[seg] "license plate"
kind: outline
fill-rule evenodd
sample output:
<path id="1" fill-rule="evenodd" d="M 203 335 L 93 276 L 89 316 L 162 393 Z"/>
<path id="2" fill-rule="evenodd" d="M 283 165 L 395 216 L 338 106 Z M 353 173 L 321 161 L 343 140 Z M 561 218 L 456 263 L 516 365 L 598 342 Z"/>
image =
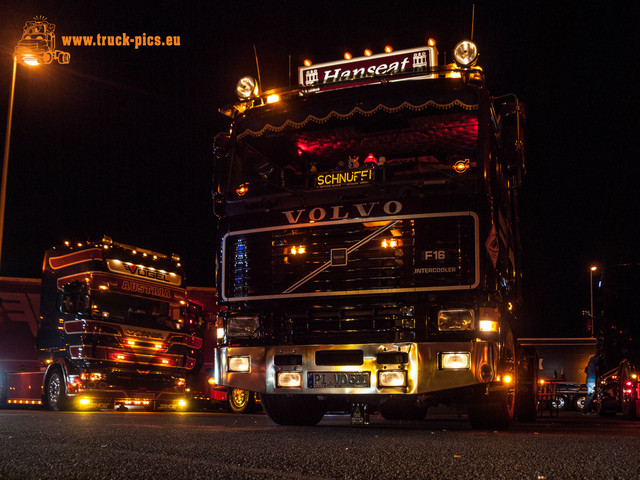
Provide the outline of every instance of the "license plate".
<path id="1" fill-rule="evenodd" d="M 309 388 L 365 388 L 370 387 L 370 372 L 308 372 L 308 379 L 307 384 Z"/>

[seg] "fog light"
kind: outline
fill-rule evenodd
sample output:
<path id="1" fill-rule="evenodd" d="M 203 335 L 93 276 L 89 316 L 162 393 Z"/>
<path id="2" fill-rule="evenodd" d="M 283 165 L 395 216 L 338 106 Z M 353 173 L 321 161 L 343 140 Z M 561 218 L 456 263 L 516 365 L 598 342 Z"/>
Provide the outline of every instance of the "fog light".
<path id="1" fill-rule="evenodd" d="M 402 387 L 406 386 L 407 380 L 407 372 L 403 370 L 397 371 L 399 370 L 393 371 L 386 370 L 378 372 L 378 387 Z"/>
<path id="2" fill-rule="evenodd" d="M 184 399 L 179 399 L 177 403 L 178 403 L 178 407 L 183 408 L 185 408 L 187 405 L 187 401 Z"/>
<path id="3" fill-rule="evenodd" d="M 276 373 L 276 387 L 287 388 L 301 388 L 303 385 L 303 377 L 302 372 L 296 371 L 284 371 Z"/>
<path id="4" fill-rule="evenodd" d="M 228 357 L 228 372 L 250 372 L 250 368 L 251 362 L 249 356 L 239 356 L 235 357 Z"/>
<path id="5" fill-rule="evenodd" d="M 90 405 L 91 404 L 91 400 L 89 398 L 83 397 L 79 399 L 78 402 L 81 407 L 86 407 Z"/>
<path id="6" fill-rule="evenodd" d="M 466 352 L 453 352 L 451 353 L 442 353 L 440 358 L 441 362 L 441 369 L 470 369 L 470 353 Z"/>

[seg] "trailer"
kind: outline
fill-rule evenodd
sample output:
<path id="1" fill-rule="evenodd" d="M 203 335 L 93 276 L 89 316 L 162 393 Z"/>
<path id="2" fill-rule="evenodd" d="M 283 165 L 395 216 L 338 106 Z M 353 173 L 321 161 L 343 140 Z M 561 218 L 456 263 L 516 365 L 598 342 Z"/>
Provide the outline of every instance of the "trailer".
<path id="1" fill-rule="evenodd" d="M 557 410 L 582 410 L 587 394 L 585 369 L 590 357 L 596 354 L 596 338 L 521 338 L 517 340 L 520 346 L 535 348 L 538 359 L 538 378 L 541 383 L 540 390 L 544 390 L 544 382 L 553 384 L 553 397 L 549 399 L 551 403 L 551 407 Z"/>

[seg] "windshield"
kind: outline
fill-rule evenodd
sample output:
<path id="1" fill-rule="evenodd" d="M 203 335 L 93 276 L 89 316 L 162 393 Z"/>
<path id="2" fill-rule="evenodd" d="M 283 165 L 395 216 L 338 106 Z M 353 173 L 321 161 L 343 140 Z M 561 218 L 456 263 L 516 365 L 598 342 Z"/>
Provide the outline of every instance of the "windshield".
<path id="1" fill-rule="evenodd" d="M 173 306 L 166 302 L 145 298 L 119 294 L 113 292 L 91 291 L 91 317 L 94 319 L 107 320 L 112 322 L 141 327 L 163 330 L 180 331 L 186 331 L 184 320 L 181 316 L 178 306 Z"/>
<path id="2" fill-rule="evenodd" d="M 479 178 L 477 111 L 454 107 L 445 110 L 426 108 L 401 108 L 390 111 L 383 109 L 372 114 L 363 114 L 355 110 L 348 115 L 331 113 L 320 119 L 310 114 L 303 122 L 285 122 L 277 129 L 271 126 L 267 118 L 261 131 L 246 129 L 239 135 L 235 149 L 231 175 L 232 196 L 253 196 L 285 191 L 295 192 L 301 190 L 369 183 L 403 183 L 421 180 L 427 182 L 467 182 Z M 243 185 L 246 191 L 237 189 Z"/>

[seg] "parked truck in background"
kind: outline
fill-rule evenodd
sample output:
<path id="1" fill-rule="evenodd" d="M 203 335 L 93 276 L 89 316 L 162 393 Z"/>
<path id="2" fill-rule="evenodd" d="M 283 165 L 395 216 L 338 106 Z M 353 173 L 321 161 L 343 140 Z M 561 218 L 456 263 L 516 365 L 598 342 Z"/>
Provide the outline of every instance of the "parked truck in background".
<path id="1" fill-rule="evenodd" d="M 274 422 L 285 425 L 313 425 L 320 421 L 327 409 L 347 405 L 357 414 L 378 409 L 385 418 L 423 418 L 429 405 L 455 403 L 464 405 L 474 428 L 504 428 L 512 421 L 517 387 L 516 349 L 512 327 L 520 301 L 520 259 L 518 190 L 524 170 L 523 106 L 514 94 L 493 97 L 486 87 L 483 70 L 476 65 L 477 45 L 465 40 L 452 51 L 456 64 L 439 65 L 435 41 L 426 46 L 299 68 L 299 86 L 262 92 L 258 81 L 246 76 L 236 86 L 240 102 L 221 110 L 231 118 L 230 132 L 217 135 L 214 144 L 215 169 L 214 211 L 218 218 L 217 284 L 223 332 L 215 361 L 216 384 L 259 392 L 264 410 Z"/>
<path id="2" fill-rule="evenodd" d="M 518 342 L 522 347 L 534 347 L 538 357 L 537 374 L 540 381 L 552 381 L 555 386 L 555 397 L 553 401 L 553 407 L 559 410 L 582 410 L 587 394 L 585 369 L 591 356 L 596 355 L 596 338 L 519 338 Z"/>
<path id="3" fill-rule="evenodd" d="M 201 335 L 203 339 L 203 347 L 200 351 L 196 366 L 187 378 L 187 388 L 194 407 L 199 408 L 222 408 L 227 409 L 234 413 L 250 413 L 254 411 L 259 401 L 256 394 L 247 390 L 218 385 L 215 381 L 214 368 L 215 351 L 218 339 L 217 316 L 219 309 L 216 302 L 217 297 L 215 287 L 204 287 L 188 286 L 187 291 L 188 314 L 199 319 L 196 323 L 201 326 Z"/>
<path id="4" fill-rule="evenodd" d="M 611 262 L 604 266 L 602 286 L 598 291 L 596 302 L 598 314 L 595 318 L 595 328 L 598 333 L 597 378 L 595 403 L 598 412 L 603 416 L 622 413 L 625 418 L 634 420 L 640 418 L 640 296 L 640 262 L 626 258 L 624 261 Z"/>
<path id="5" fill-rule="evenodd" d="M 1 319 L 0 352 L 0 401 L 10 405 L 42 405 L 51 410 L 70 408 L 112 408 L 116 406 L 139 405 L 151 409 L 183 409 L 187 407 L 185 388 L 187 376 L 195 366 L 202 344 L 194 317 L 186 315 L 186 288 L 184 274 L 179 258 L 116 242 L 106 236 L 101 242 L 62 245 L 45 252 L 42 280 L 0 278 Z"/>

